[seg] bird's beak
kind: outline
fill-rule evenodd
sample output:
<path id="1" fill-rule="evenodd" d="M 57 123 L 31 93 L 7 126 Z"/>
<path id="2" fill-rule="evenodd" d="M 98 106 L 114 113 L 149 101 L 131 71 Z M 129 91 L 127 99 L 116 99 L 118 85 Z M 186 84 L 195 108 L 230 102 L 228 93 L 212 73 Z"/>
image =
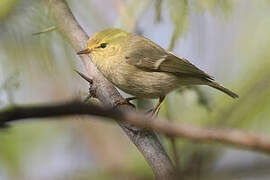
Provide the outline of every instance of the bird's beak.
<path id="1" fill-rule="evenodd" d="M 77 55 L 86 54 L 87 54 L 91 53 L 91 49 L 87 48 L 87 49 L 79 51 L 78 53 L 77 51 Z"/>

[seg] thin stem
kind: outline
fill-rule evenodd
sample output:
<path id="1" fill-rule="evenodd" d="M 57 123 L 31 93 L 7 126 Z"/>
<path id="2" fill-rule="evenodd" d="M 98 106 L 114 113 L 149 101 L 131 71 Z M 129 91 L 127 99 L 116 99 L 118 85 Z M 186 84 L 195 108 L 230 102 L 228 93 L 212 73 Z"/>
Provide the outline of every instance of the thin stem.
<path id="1" fill-rule="evenodd" d="M 134 127 L 131 131 L 135 133 L 141 133 L 141 130 L 136 130 L 135 126 L 145 129 L 151 129 L 171 137 L 179 137 L 206 143 L 213 142 L 236 146 L 242 148 L 266 153 L 270 154 L 270 137 L 259 133 L 254 133 L 231 129 L 226 129 L 204 128 L 192 125 L 176 124 L 163 119 L 154 119 L 147 117 L 143 114 L 132 111 L 124 111 L 114 108 L 104 108 L 96 105 L 81 103 L 83 102 L 69 102 L 65 103 L 41 105 L 21 106 L 16 106 L 0 111 L 0 124 L 20 120 L 32 118 L 42 118 L 73 115 L 91 115 L 111 118 L 123 123 L 127 122 Z M 106 120 L 103 117 L 102 120 Z M 143 132 L 147 134 L 147 131 Z"/>

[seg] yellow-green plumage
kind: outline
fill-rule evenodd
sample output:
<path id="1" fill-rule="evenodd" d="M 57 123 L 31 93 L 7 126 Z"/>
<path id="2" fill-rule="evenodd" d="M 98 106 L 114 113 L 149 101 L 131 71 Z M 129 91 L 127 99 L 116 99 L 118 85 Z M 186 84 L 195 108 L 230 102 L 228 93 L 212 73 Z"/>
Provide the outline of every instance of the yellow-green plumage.
<path id="1" fill-rule="evenodd" d="M 89 40 L 87 44 L 87 50 L 80 54 L 90 53 L 91 58 L 103 75 L 116 86 L 125 92 L 140 98 L 158 98 L 163 97 L 171 91 L 185 85 L 208 85 L 220 90 L 234 98 L 239 96 L 231 91 L 214 82 L 213 78 L 192 64 L 190 62 L 171 53 L 162 48 L 150 40 L 140 36 L 118 29 L 107 29 L 94 34 Z"/>

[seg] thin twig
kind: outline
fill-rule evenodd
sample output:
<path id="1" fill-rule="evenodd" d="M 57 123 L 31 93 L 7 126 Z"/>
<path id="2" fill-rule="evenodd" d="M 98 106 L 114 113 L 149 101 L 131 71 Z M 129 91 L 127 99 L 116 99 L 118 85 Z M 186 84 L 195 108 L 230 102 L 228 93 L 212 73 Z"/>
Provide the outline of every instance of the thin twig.
<path id="1" fill-rule="evenodd" d="M 66 103 L 52 104 L 42 105 L 20 106 L 16 106 L 9 108 L 0 111 L 0 122 L 3 124 L 9 122 L 31 118 L 40 118 L 60 116 L 75 115 L 92 115 L 110 118 L 120 121 L 125 121 L 142 128 L 151 129 L 164 134 L 171 137 L 177 137 L 186 138 L 194 141 L 198 141 L 206 143 L 211 142 L 226 144 L 236 146 L 241 148 L 246 149 L 268 153 L 270 153 L 270 137 L 265 135 L 237 130 L 229 129 L 225 129 L 205 128 L 199 127 L 192 125 L 185 125 L 181 124 L 171 123 L 165 120 L 152 119 L 140 113 L 137 113 L 133 111 L 122 111 L 115 108 L 106 108 L 95 105 L 82 103 L 83 102 L 70 102 Z"/>
<path id="2" fill-rule="evenodd" d="M 38 35 L 49 32 L 56 30 L 56 27 L 55 26 L 51 26 L 51 27 L 44 29 L 38 32 L 31 34 L 34 35 Z"/>

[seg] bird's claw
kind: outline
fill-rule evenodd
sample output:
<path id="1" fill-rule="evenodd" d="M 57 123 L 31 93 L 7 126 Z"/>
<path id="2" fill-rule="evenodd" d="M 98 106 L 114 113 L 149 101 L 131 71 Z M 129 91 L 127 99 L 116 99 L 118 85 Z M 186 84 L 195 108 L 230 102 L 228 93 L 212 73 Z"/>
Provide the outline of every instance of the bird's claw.
<path id="1" fill-rule="evenodd" d="M 119 100 L 114 103 L 114 107 L 118 107 L 116 106 L 127 104 L 125 105 L 130 105 L 134 108 L 136 108 L 134 104 L 130 103 L 130 101 L 127 97 L 127 99 L 123 99 Z"/>

